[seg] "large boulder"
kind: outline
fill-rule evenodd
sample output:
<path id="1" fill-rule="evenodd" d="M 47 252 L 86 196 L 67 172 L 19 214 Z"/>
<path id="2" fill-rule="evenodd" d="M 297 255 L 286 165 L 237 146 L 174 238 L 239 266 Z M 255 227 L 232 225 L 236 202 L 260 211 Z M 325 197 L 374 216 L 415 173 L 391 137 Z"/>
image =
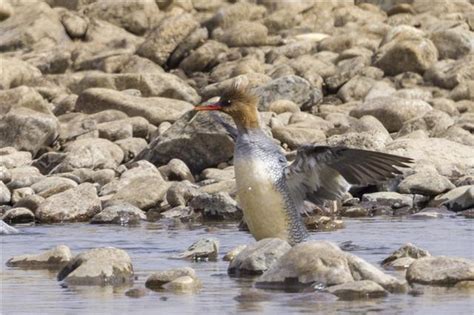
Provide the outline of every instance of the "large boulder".
<path id="1" fill-rule="evenodd" d="M 130 117 L 139 116 L 146 118 L 151 123 L 157 125 L 165 121 L 174 122 L 187 111 L 192 110 L 194 106 L 184 101 L 161 97 L 148 97 L 146 98 L 134 96 L 114 90 L 99 88 L 91 88 L 81 93 L 76 103 L 76 110 L 90 114 L 111 109 L 119 110 L 125 113 Z"/>
<path id="2" fill-rule="evenodd" d="M 68 246 L 63 245 L 59 245 L 52 249 L 38 254 L 29 254 L 25 255 L 15 256 L 9 259 L 6 263 L 7 266 L 12 267 L 17 267 L 29 269 L 60 269 L 66 265 L 72 258 L 72 254 Z"/>
<path id="3" fill-rule="evenodd" d="M 129 255 L 123 250 L 111 247 L 99 248 L 86 251 L 76 256 L 58 273 L 57 277 L 59 281 L 63 281 L 70 285 L 97 285 L 97 286 L 129 284 L 133 282 L 133 266 Z"/>
<path id="4" fill-rule="evenodd" d="M 140 153 L 135 160 L 145 159 L 157 165 L 163 165 L 168 163 L 171 159 L 176 158 L 181 160 L 194 172 L 199 172 L 206 168 L 218 165 L 219 163 L 228 161 L 233 156 L 234 146 L 234 141 L 220 121 L 222 120 L 228 124 L 233 124 L 229 118 L 218 113 L 212 114 L 201 112 L 188 112 L 179 119 L 163 134 L 151 142 L 147 149 Z"/>
<path id="5" fill-rule="evenodd" d="M 421 171 L 406 177 L 400 183 L 398 188 L 400 192 L 404 193 L 419 194 L 425 195 L 434 196 L 455 188 L 455 186 L 444 176 L 440 175 L 435 171 Z"/>
<path id="6" fill-rule="evenodd" d="M 449 209 L 453 211 L 460 211 L 468 209 L 474 207 L 474 185 L 466 185 L 455 188 L 448 192 L 440 195 L 436 197 L 433 201 L 433 205 L 444 205 Z"/>
<path id="7" fill-rule="evenodd" d="M 418 259 L 411 264 L 407 271 L 406 276 L 409 283 L 418 283 L 428 285 L 452 286 L 462 281 L 474 281 L 474 262 L 471 260 L 460 258 L 440 256 L 441 257 L 425 257 Z"/>
<path id="8" fill-rule="evenodd" d="M 82 221 L 87 221 L 92 218 L 95 214 L 99 213 L 101 209 L 101 202 L 97 195 L 96 189 L 91 183 L 85 183 L 76 187 L 54 195 L 48 198 L 40 204 L 36 212 L 37 219 L 43 223 L 50 223 Z"/>

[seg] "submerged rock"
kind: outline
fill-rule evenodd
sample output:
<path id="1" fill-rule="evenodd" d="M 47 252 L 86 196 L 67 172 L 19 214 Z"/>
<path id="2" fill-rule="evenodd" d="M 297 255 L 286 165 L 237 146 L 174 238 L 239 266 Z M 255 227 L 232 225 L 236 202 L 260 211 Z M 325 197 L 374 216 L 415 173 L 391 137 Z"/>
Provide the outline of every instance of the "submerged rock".
<path id="1" fill-rule="evenodd" d="M 158 290 L 163 289 L 164 285 L 177 279 L 183 277 L 188 277 L 198 280 L 196 275 L 195 270 L 189 267 L 184 267 L 182 268 L 177 268 L 164 271 L 155 272 L 146 279 L 145 286 L 150 289 L 154 290 Z"/>
<path id="2" fill-rule="evenodd" d="M 424 257 L 417 260 L 411 264 L 407 271 L 406 276 L 409 283 L 418 283 L 427 285 L 446 286 L 452 286 L 463 281 L 474 281 L 474 262 L 471 260 L 461 258 L 440 256 L 441 257 Z"/>
<path id="3" fill-rule="evenodd" d="M 197 290 L 202 286 L 200 281 L 196 278 L 188 276 L 183 276 L 175 279 L 163 285 L 163 288 L 167 290 L 179 293 L 192 292 Z"/>
<path id="4" fill-rule="evenodd" d="M 101 286 L 108 285 L 119 285 L 133 283 L 133 268 L 131 260 L 128 254 L 123 250 L 111 247 L 100 248 L 92 249 L 77 255 L 58 273 L 57 277 L 59 281 L 64 281 L 70 285 L 97 285 Z"/>
<path id="5" fill-rule="evenodd" d="M 217 260 L 218 255 L 219 251 L 219 241 L 215 239 L 211 238 L 204 238 L 194 243 L 185 251 L 180 254 L 172 257 L 178 259 L 188 259 L 200 261 L 201 260 Z"/>
<path id="6" fill-rule="evenodd" d="M 28 269 L 59 269 L 65 266 L 72 258 L 72 254 L 68 246 L 60 245 L 50 250 L 39 254 L 23 255 L 11 257 L 7 262 L 6 265 L 10 267 L 18 267 Z"/>
<path id="7" fill-rule="evenodd" d="M 378 298 L 387 296 L 388 292 L 381 286 L 375 282 L 370 280 L 362 280 L 360 281 L 355 281 L 328 287 L 327 290 L 328 292 L 333 294 L 344 300 L 368 299 L 373 298 Z"/>

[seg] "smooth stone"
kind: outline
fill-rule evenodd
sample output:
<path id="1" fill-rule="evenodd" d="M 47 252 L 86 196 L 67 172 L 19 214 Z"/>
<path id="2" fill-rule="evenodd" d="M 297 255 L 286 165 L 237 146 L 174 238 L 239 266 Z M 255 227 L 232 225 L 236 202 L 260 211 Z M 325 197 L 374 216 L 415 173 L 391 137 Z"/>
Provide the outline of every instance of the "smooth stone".
<path id="1" fill-rule="evenodd" d="M 146 279 L 145 286 L 150 289 L 154 290 L 158 290 L 162 289 L 164 285 L 178 278 L 188 276 L 186 277 L 197 278 L 195 270 L 189 267 L 184 267 L 182 268 L 177 268 L 164 271 L 155 272 Z"/>
<path id="2" fill-rule="evenodd" d="M 141 220 L 146 220 L 146 216 L 145 212 L 138 208 L 132 205 L 128 204 L 117 204 L 105 208 L 91 219 L 90 223 L 95 224 L 109 224 L 128 225 L 132 225 L 139 224 Z"/>
<path id="3" fill-rule="evenodd" d="M 28 269 L 59 269 L 66 265 L 72 258 L 72 254 L 68 246 L 62 245 L 61 245 L 40 254 L 26 255 L 15 256 L 11 258 L 7 261 L 6 265 L 10 267 L 16 267 Z"/>
<path id="4" fill-rule="evenodd" d="M 228 193 L 224 192 L 218 192 L 220 193 L 212 194 L 202 193 L 193 198 L 189 203 L 189 207 L 190 207 L 196 211 L 202 211 L 203 215 L 205 219 L 211 219 L 225 220 L 238 219 L 242 218 L 242 210 L 238 207 L 237 203 Z"/>
<path id="5" fill-rule="evenodd" d="M 381 286 L 375 282 L 370 280 L 362 280 L 360 281 L 355 281 L 328 287 L 327 290 L 328 292 L 337 296 L 342 300 L 346 300 L 367 299 L 384 297 L 388 295 L 388 292 Z"/>
<path id="6" fill-rule="evenodd" d="M 452 286 L 462 281 L 474 281 L 474 261 L 462 258 L 440 256 L 438 257 L 425 257 L 418 259 L 409 266 L 406 275 L 408 282 L 413 283 L 418 283 L 427 285 L 444 286 Z"/>
<path id="7" fill-rule="evenodd" d="M 201 282 L 197 279 L 189 276 L 183 276 L 175 279 L 163 285 L 163 288 L 167 290 L 179 293 L 193 292 L 197 290 L 202 286 Z"/>
<path id="8" fill-rule="evenodd" d="M 194 243 L 185 251 L 179 254 L 171 257 L 177 259 L 188 259 L 196 261 L 207 260 L 217 260 L 218 255 L 219 251 L 219 240 L 212 238 L 205 238 L 200 240 L 199 240 Z"/>
<path id="9" fill-rule="evenodd" d="M 231 262 L 232 261 L 236 258 L 239 253 L 247 247 L 247 245 L 238 245 L 238 246 L 232 249 L 224 255 L 223 260 Z"/>
<path id="10" fill-rule="evenodd" d="M 34 213 L 30 210 L 26 208 L 21 208 L 17 207 L 6 211 L 3 215 L 1 219 L 9 224 L 15 224 L 34 223 L 35 221 L 35 217 Z"/>
<path id="11" fill-rule="evenodd" d="M 383 260 L 381 264 L 385 267 L 392 267 L 396 269 L 401 269 L 402 266 L 408 265 L 405 269 L 415 260 L 423 257 L 432 256 L 429 252 L 414 245 L 410 243 L 407 243 L 395 251 L 391 253 L 388 257 Z"/>

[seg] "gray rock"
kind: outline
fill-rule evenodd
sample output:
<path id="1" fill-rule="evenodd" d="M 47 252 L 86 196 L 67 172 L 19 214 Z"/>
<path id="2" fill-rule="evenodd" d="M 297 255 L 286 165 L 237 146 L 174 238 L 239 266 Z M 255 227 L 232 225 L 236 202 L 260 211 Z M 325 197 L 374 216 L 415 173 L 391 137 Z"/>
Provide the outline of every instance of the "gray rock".
<path id="1" fill-rule="evenodd" d="M 411 215 L 410 214 L 410 218 L 417 219 L 433 219 L 449 217 L 455 217 L 455 213 L 446 209 L 445 207 L 438 207 L 440 208 L 432 207 L 428 207 L 424 208 L 418 212 Z"/>
<path id="2" fill-rule="evenodd" d="M 77 187 L 77 183 L 73 180 L 61 177 L 53 176 L 52 177 L 48 177 L 37 182 L 30 187 L 34 192 L 44 198 L 48 198 L 48 197 L 61 192 L 68 190 L 68 189 Z"/>
<path id="3" fill-rule="evenodd" d="M 165 179 L 171 181 L 181 181 L 186 180 L 192 183 L 194 182 L 194 177 L 191 172 L 187 165 L 182 161 L 178 159 L 171 159 L 167 164 L 158 168 L 158 169 Z"/>
<path id="4" fill-rule="evenodd" d="M 371 115 L 377 118 L 385 127 L 390 132 L 394 132 L 400 130 L 402 127 L 404 122 L 416 117 L 421 116 L 432 109 L 429 104 L 421 100 L 411 100 L 394 97 L 381 97 L 368 100 L 351 111 L 350 115 L 359 118 L 366 115 Z"/>
<path id="5" fill-rule="evenodd" d="M 197 28 L 188 35 L 177 47 L 173 52 L 168 59 L 168 64 L 171 69 L 177 67 L 182 60 L 190 54 L 188 53 L 208 40 L 209 34 L 207 28 Z M 197 55 L 200 56 L 201 54 Z"/>
<path id="6" fill-rule="evenodd" d="M 301 146 L 305 144 L 309 144 L 324 143 L 326 139 L 326 135 L 323 131 L 312 128 L 300 127 L 301 126 L 288 125 L 290 126 L 278 127 L 272 128 L 273 137 L 277 139 L 281 142 L 287 144 L 290 149 L 296 149 Z"/>
<path id="7" fill-rule="evenodd" d="M 270 38 L 268 38 L 268 31 L 267 27 L 262 24 L 257 22 L 245 21 L 238 21 L 233 25 L 223 30 L 219 29 L 213 32 L 213 37 L 231 47 L 261 46 L 272 43 Z M 278 43 L 275 40 L 274 44 Z"/>
<path id="8" fill-rule="evenodd" d="M 4 183 L 4 184 L 9 182 L 10 180 L 11 182 L 11 173 L 6 167 L 2 166 L 0 166 L 0 182 Z"/>
<path id="9" fill-rule="evenodd" d="M 231 180 L 235 179 L 234 166 L 230 166 L 223 169 L 215 168 L 209 168 L 204 170 L 201 174 L 201 178 L 204 179 L 210 179 L 218 181 L 224 181 Z"/>
<path id="10" fill-rule="evenodd" d="M 171 54 L 184 39 L 194 30 L 199 27 L 199 23 L 195 20 L 193 16 L 187 13 L 168 17 L 164 19 L 157 28 L 150 32 L 145 41 L 139 48 L 137 52 L 140 56 L 148 58 L 162 66 L 165 65 Z"/>
<path id="11" fill-rule="evenodd" d="M 247 248 L 247 245 L 238 245 L 238 246 L 232 249 L 228 252 L 226 253 L 222 259 L 225 261 L 229 261 L 230 262 L 234 260 L 240 252 Z"/>
<path id="12" fill-rule="evenodd" d="M 24 166 L 10 169 L 11 175 L 11 181 L 6 186 L 11 190 L 31 186 L 37 182 L 45 178 L 39 171 L 37 168 L 30 166 Z"/>
<path id="13" fill-rule="evenodd" d="M 187 206 L 192 199 L 200 194 L 198 187 L 187 181 L 183 181 L 181 182 L 177 182 L 172 184 L 168 190 L 166 194 L 166 200 L 168 204 L 172 207 L 183 206 Z"/>
<path id="14" fill-rule="evenodd" d="M 5 58 L 0 58 L 0 62 L 3 66 L 0 70 L 0 88 L 4 89 L 8 89 L 23 85 L 28 83 L 36 78 L 41 76 L 40 70 L 26 62 L 13 58 Z"/>
<path id="15" fill-rule="evenodd" d="M 195 270 L 189 267 L 184 267 L 182 268 L 178 268 L 162 271 L 155 272 L 146 279 L 145 286 L 150 289 L 154 290 L 158 290 L 162 289 L 164 285 L 181 277 L 185 277 L 186 276 L 194 279 L 198 279 L 196 275 Z"/>
<path id="16" fill-rule="evenodd" d="M 133 298 L 140 298 L 145 296 L 148 294 L 148 290 L 144 288 L 134 288 L 127 290 L 125 293 L 126 296 Z"/>
<path id="17" fill-rule="evenodd" d="M 346 300 L 367 299 L 384 297 L 388 295 L 388 292 L 381 286 L 375 282 L 370 280 L 360 280 L 362 281 L 357 281 L 331 286 L 327 290 L 328 292 L 337 296 L 341 299 Z"/>
<path id="18" fill-rule="evenodd" d="M 177 278 L 163 285 L 164 289 L 178 293 L 184 293 L 193 292 L 197 290 L 202 286 L 200 281 L 196 278 L 195 278 L 188 276 L 183 276 L 178 278 Z"/>
<path id="19" fill-rule="evenodd" d="M 39 254 L 25 255 L 15 256 L 11 258 L 7 261 L 6 265 L 12 267 L 17 267 L 29 269 L 59 269 L 66 265 L 72 258 L 72 254 L 68 246 L 63 245 L 59 245 L 52 249 Z"/>
<path id="20" fill-rule="evenodd" d="M 466 81 L 459 83 L 450 93 L 450 98 L 456 101 L 465 100 L 469 100 L 474 101 L 474 80 L 466 80 Z"/>
<path id="21" fill-rule="evenodd" d="M 128 284 L 133 282 L 133 268 L 131 260 L 128 254 L 123 250 L 111 247 L 100 248 L 92 249 L 77 255 L 58 273 L 57 277 L 59 281 L 63 281 L 70 285 L 95 285 L 99 286 L 112 285 L 114 286 L 119 285 Z"/>
<path id="22" fill-rule="evenodd" d="M 228 193 L 224 192 L 220 192 L 216 194 L 208 194 L 206 193 L 200 194 L 195 197 L 189 202 L 189 206 L 196 211 L 202 211 L 204 218 L 214 220 L 212 219 L 225 220 L 238 219 L 242 218 L 242 211 L 238 206 L 236 201 L 230 197 Z"/>
<path id="23" fill-rule="evenodd" d="M 471 260 L 460 258 L 440 256 L 441 257 L 425 257 L 418 259 L 409 266 L 406 275 L 408 282 L 413 283 L 418 283 L 427 285 L 446 286 L 452 286 L 462 281 L 474 281 L 474 262 Z"/>
<path id="24" fill-rule="evenodd" d="M 474 51 L 474 35 L 469 31 L 464 30 L 460 28 L 454 28 L 452 29 L 447 29 L 438 31 L 431 34 L 430 38 L 438 49 L 440 59 L 457 59 Z"/>
<path id="25" fill-rule="evenodd" d="M 218 58 L 220 54 L 227 53 L 228 49 L 229 48 L 225 45 L 216 41 L 210 40 L 195 50 L 190 53 L 190 55 L 183 59 L 179 66 L 182 69 L 187 73 L 191 73 L 201 71 L 205 71 L 210 69 L 214 67 L 218 62 Z"/>
<path id="26" fill-rule="evenodd" d="M 81 183 L 88 182 L 93 183 L 102 187 L 110 182 L 114 179 L 116 175 L 114 170 L 109 169 L 97 170 L 93 170 L 82 168 L 73 170 L 71 173 L 62 174 L 61 176 L 66 177 L 70 174 L 71 176 L 70 178 Z"/>
<path id="27" fill-rule="evenodd" d="M 151 123 L 157 125 L 165 121 L 174 122 L 186 112 L 193 109 L 192 105 L 186 102 L 163 97 L 138 97 L 125 94 L 125 93 L 108 89 L 96 88 L 92 88 L 81 93 L 76 104 L 76 110 L 88 113 L 95 113 L 109 109 L 116 109 L 121 111 L 130 116 L 138 116 L 146 118 Z"/>
<path id="28" fill-rule="evenodd" d="M 440 204 L 445 206 L 449 209 L 453 211 L 460 211 L 474 207 L 474 185 L 466 185 L 455 188 L 448 192 L 442 195 L 436 197 L 433 204 Z"/>
<path id="29" fill-rule="evenodd" d="M 405 135 L 417 130 L 421 130 L 425 131 L 432 137 L 438 137 L 446 132 L 454 123 L 454 119 L 450 117 L 447 113 L 437 110 L 430 110 L 420 117 L 416 117 L 409 120 L 404 123 L 397 136 Z"/>
<path id="30" fill-rule="evenodd" d="M 22 151 L 18 151 L 12 147 L 4 147 L 0 149 L 0 166 L 7 168 L 7 169 L 20 167 L 24 166 L 29 165 L 32 160 L 32 155 L 30 152 Z M 11 179 L 11 173 L 10 175 L 10 181 Z"/>
<path id="31" fill-rule="evenodd" d="M 362 196 L 362 201 L 365 202 L 373 203 L 384 206 L 389 206 L 393 208 L 399 208 L 407 206 L 412 209 L 413 205 L 413 195 L 405 195 L 394 192 L 377 192 L 375 193 L 367 193 Z"/>
<path id="32" fill-rule="evenodd" d="M 464 57 L 457 60 L 452 60 L 448 59 L 439 61 L 426 71 L 423 77 L 425 81 L 430 82 L 439 87 L 447 89 L 453 89 L 459 84 L 468 80 L 474 80 L 474 54 L 469 54 Z"/>
<path id="33" fill-rule="evenodd" d="M 90 219 L 101 210 L 101 203 L 97 195 L 95 187 L 89 183 L 85 183 L 76 187 L 54 195 L 48 198 L 42 203 L 40 205 L 36 211 L 36 216 L 41 223 L 51 223 L 77 221 L 87 221 Z"/>
<path id="34" fill-rule="evenodd" d="M 34 223 L 35 219 L 35 217 L 34 213 L 30 210 L 26 208 L 22 208 L 16 207 L 6 211 L 3 215 L 1 219 L 7 223 L 10 224 Z"/>
<path id="35" fill-rule="evenodd" d="M 9 204 L 11 200 L 11 193 L 7 186 L 2 182 L 4 181 L 0 181 L 0 205 Z"/>
<path id="36" fill-rule="evenodd" d="M 222 120 L 227 123 L 232 124 L 229 117 L 226 117 L 217 113 L 216 114 L 189 112 L 184 115 L 177 121 L 164 133 L 150 143 L 149 147 L 140 154 L 135 160 L 145 159 L 156 165 L 164 165 L 174 158 L 180 159 L 190 168 L 192 172 L 198 172 L 206 168 L 218 165 L 219 163 L 228 161 L 233 156 L 234 142 L 232 138 L 221 123 Z"/>
<path id="37" fill-rule="evenodd" d="M 344 208 L 341 211 L 341 216 L 348 217 L 365 217 L 369 216 L 369 210 L 365 208 L 354 206 L 356 207 Z"/>
<path id="38" fill-rule="evenodd" d="M 263 111 L 268 110 L 269 105 L 273 102 L 279 100 L 290 100 L 297 104 L 300 107 L 306 107 L 318 104 L 322 99 L 322 91 L 316 88 L 312 87 L 308 81 L 300 77 L 294 75 L 290 75 L 273 80 L 262 86 L 255 89 L 255 93 L 260 96 L 259 110 Z"/>
<path id="39" fill-rule="evenodd" d="M 83 17 L 79 15 L 69 11 L 64 11 L 61 16 L 61 21 L 67 33 L 71 39 L 79 39 L 84 37 L 86 33 L 88 26 L 88 21 Z"/>
<path id="40" fill-rule="evenodd" d="M 67 144 L 64 150 L 67 154 L 66 158 L 51 172 L 55 173 L 72 171 L 75 169 L 83 168 L 96 169 L 115 169 L 122 161 L 124 157 L 124 154 L 120 147 L 108 140 L 104 139 L 79 139 Z"/>
<path id="41" fill-rule="evenodd" d="M 228 6 L 220 8 L 217 12 L 212 18 L 210 22 L 213 27 L 220 27 L 225 28 L 229 27 L 233 25 L 239 21 L 246 20 L 257 20 L 263 17 L 266 12 L 265 7 L 245 2 L 239 2 Z"/>
<path id="42" fill-rule="evenodd" d="M 219 240 L 212 238 L 204 238 L 194 243 L 185 251 L 177 255 L 172 258 L 179 259 L 188 259 L 197 261 L 204 260 L 217 260 L 218 255 L 219 251 Z"/>
<path id="43" fill-rule="evenodd" d="M 25 187 L 21 188 L 18 188 L 13 190 L 11 199 L 11 203 L 14 204 L 15 204 L 22 199 L 27 197 L 35 195 L 35 191 L 30 187 Z"/>
<path id="44" fill-rule="evenodd" d="M 377 81 L 371 78 L 359 75 L 355 75 L 339 89 L 337 95 L 344 103 L 352 101 L 363 100 Z"/>
<path id="45" fill-rule="evenodd" d="M 9 18 L 10 16 L 14 14 L 14 10 L 12 5 L 9 2 L 5 1 L 0 4 L 0 21 L 2 21 Z"/>
<path id="46" fill-rule="evenodd" d="M 97 129 L 99 133 L 99 137 L 108 140 L 113 141 L 130 138 L 133 136 L 133 127 L 131 123 L 121 120 L 117 120 L 119 121 L 114 121 L 102 123 L 97 125 Z"/>
<path id="47" fill-rule="evenodd" d="M 397 269 L 407 269 L 410 264 L 415 260 L 423 257 L 432 256 L 429 252 L 414 245 L 410 243 L 407 243 L 395 251 L 391 253 L 388 257 L 383 260 L 381 264 L 386 268 L 390 268 L 391 267 Z M 407 257 L 411 260 L 406 260 Z"/>
<path id="48" fill-rule="evenodd" d="M 423 172 L 418 172 L 403 179 L 400 183 L 398 189 L 401 193 L 410 194 L 420 194 L 425 195 L 434 196 L 455 188 L 455 186 L 450 182 L 448 178 L 440 175 L 436 172 L 430 171 L 425 171 Z"/>
<path id="49" fill-rule="evenodd" d="M 36 211 L 41 203 L 46 199 L 42 197 L 37 195 L 26 195 L 28 196 L 24 196 L 12 205 L 16 208 L 26 208 L 30 210 L 34 213 L 36 213 Z"/>
<path id="50" fill-rule="evenodd" d="M 137 155 L 147 147 L 147 143 L 145 139 L 140 138 L 136 138 L 131 138 L 123 139 L 115 141 L 115 145 L 116 144 L 121 148 L 124 153 L 124 158 L 123 162 L 125 163 L 129 161 L 134 159 Z"/>
<path id="51" fill-rule="evenodd" d="M 272 267 L 280 258 L 282 256 L 292 248 L 286 241 L 274 238 L 267 238 L 269 239 L 264 239 L 240 249 L 240 251 L 231 261 L 228 268 L 228 273 L 233 276 L 253 275 L 257 275 L 261 274 Z"/>
<path id="52" fill-rule="evenodd" d="M 11 235 L 21 233 L 15 228 L 10 226 L 2 220 L 0 220 L 0 235 Z"/>
<path id="53" fill-rule="evenodd" d="M 47 103 L 43 97 L 33 88 L 21 85 L 17 87 L 0 91 L 0 114 L 3 115 L 7 114 L 11 109 L 20 108 L 26 108 L 42 113 L 47 114 L 51 114 L 51 105 Z M 16 64 L 11 60 L 6 59 L 5 62 Z M 18 68 L 21 69 L 21 65 L 17 65 Z M 33 70 L 29 69 L 27 70 L 31 72 Z"/>
<path id="54" fill-rule="evenodd" d="M 90 223 L 95 224 L 109 224 L 130 225 L 139 224 L 141 220 L 146 220 L 146 216 L 144 212 L 138 208 L 132 205 L 128 204 L 119 204 L 111 206 L 105 208 L 91 219 Z"/>

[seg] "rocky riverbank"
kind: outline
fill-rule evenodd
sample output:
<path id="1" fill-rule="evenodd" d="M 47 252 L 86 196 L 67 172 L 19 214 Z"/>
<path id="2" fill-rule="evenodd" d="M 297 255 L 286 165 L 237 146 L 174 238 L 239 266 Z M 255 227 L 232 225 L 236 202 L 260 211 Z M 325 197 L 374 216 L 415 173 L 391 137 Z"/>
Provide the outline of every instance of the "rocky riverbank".
<path id="1" fill-rule="evenodd" d="M 337 145 L 381 151 L 413 158 L 416 162 L 399 177 L 377 186 L 353 188 L 334 212 L 308 203 L 307 227 L 314 232 L 343 228 L 345 217 L 397 216 L 422 219 L 458 216 L 474 217 L 474 6 L 469 0 L 409 1 L 207 1 L 3 0 L 0 6 L 0 214 L 0 234 L 18 234 L 23 228 L 15 224 L 54 224 L 74 222 L 136 226 L 146 221 L 177 229 L 217 222 L 239 222 L 242 230 L 246 229 L 236 197 L 232 158 L 235 139 L 227 126 L 234 123 L 225 115 L 193 112 L 192 107 L 219 94 L 235 80 L 245 76 L 260 98 L 259 108 L 265 131 L 277 141 L 291 160 L 297 147 L 306 143 Z M 384 296 L 393 290 L 389 280 L 380 270 L 328 243 L 311 243 L 290 249 L 274 240 L 268 244 L 257 243 L 228 255 L 230 275 L 260 274 L 262 286 L 285 282 L 285 277 L 298 280 L 294 284 L 319 283 L 336 296 Z M 13 266 L 29 265 L 30 260 L 37 261 L 35 268 L 63 267 L 57 279 L 81 285 L 81 273 L 96 285 L 130 283 L 134 275 L 130 256 L 119 249 L 98 248 L 73 256 L 67 248 L 59 247 L 39 257 L 17 257 L 7 263 Z M 397 269 L 409 267 L 405 279 L 412 283 L 472 286 L 472 261 L 401 252 L 385 264 Z M 191 271 L 173 271 L 165 284 L 163 274 L 151 275 L 150 286 L 195 292 L 206 285 Z M 306 266 L 292 261 L 300 249 L 303 253 L 321 252 L 332 257 L 310 256 L 322 268 L 305 275 Z M 334 258 L 344 281 L 325 275 L 325 263 Z M 218 260 L 219 244 L 210 241 L 197 245 L 212 248 L 209 260 Z M 444 273 L 427 275 L 424 270 L 452 266 Z M 191 248 L 178 257 L 202 257 Z M 112 259 L 118 265 L 112 269 L 100 259 Z M 129 292 L 131 296 L 144 294 L 144 288 Z M 295 270 L 284 269 L 296 263 Z M 102 275 L 96 278 L 86 272 Z"/>

